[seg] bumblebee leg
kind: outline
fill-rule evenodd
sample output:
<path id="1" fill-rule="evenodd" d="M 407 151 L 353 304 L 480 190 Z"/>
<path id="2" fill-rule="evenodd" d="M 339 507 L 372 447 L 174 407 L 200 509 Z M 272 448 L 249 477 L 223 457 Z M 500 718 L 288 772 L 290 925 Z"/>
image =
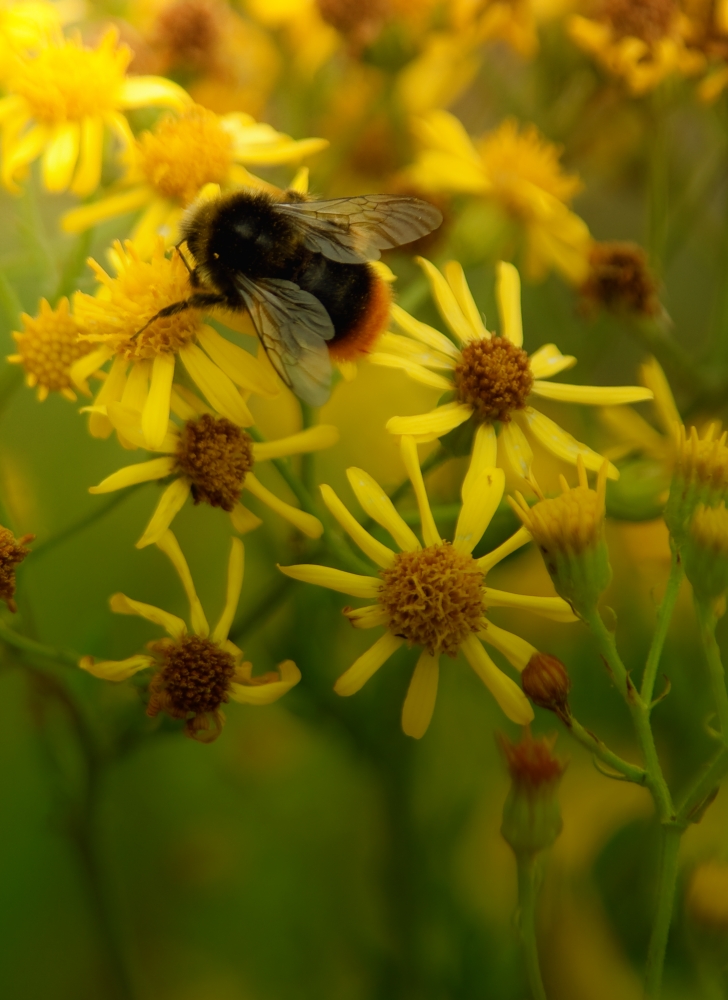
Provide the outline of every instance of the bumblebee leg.
<path id="1" fill-rule="evenodd" d="M 136 331 L 133 337 L 137 337 L 142 333 L 154 322 L 158 319 L 170 317 L 192 308 L 205 308 L 210 306 L 222 304 L 226 302 L 225 296 L 215 293 L 197 292 L 185 299 L 171 304 L 158 311 L 155 315 L 151 317 L 143 327 Z"/>

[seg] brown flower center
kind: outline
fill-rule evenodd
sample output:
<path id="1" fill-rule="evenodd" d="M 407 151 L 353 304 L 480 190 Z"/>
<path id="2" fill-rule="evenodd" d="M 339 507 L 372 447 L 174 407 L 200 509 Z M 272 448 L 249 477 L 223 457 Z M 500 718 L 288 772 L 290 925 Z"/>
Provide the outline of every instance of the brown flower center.
<path id="1" fill-rule="evenodd" d="M 611 25 L 618 38 L 637 37 L 648 43 L 654 43 L 667 35 L 677 12 L 677 5 L 674 0 L 604 0 L 602 11 L 603 16 Z"/>
<path id="2" fill-rule="evenodd" d="M 472 633 L 484 627 L 483 585 L 484 575 L 470 555 L 461 555 L 446 541 L 418 551 L 398 553 L 392 566 L 382 571 L 383 584 L 378 601 L 389 617 L 388 628 L 393 634 L 404 637 L 410 645 L 419 645 L 433 654 L 442 652 L 452 657 L 456 656 L 460 644 Z"/>
<path id="3" fill-rule="evenodd" d="M 526 352 L 501 336 L 470 341 L 462 350 L 461 361 L 455 369 L 454 378 L 457 396 L 460 401 L 473 407 L 476 420 L 482 423 L 497 421 L 509 422 L 511 412 L 524 407 L 533 384 L 533 377 Z"/>
<path id="4" fill-rule="evenodd" d="M 225 10 L 224 6 L 214 0 L 177 0 L 162 9 L 157 17 L 154 33 L 154 42 L 165 51 L 172 64 L 182 64 L 198 69 L 205 68 L 214 62 L 222 39 Z"/>
<path id="5" fill-rule="evenodd" d="M 656 283 L 649 269 L 645 251 L 634 243 L 615 241 L 606 241 L 594 244 L 589 256 L 590 270 L 589 277 L 580 290 L 585 299 L 613 311 L 623 310 L 645 316 L 655 315 L 660 309 L 656 294 Z"/>
<path id="6" fill-rule="evenodd" d="M 251 437 L 226 418 L 204 414 L 198 418 L 187 421 L 181 434 L 176 456 L 178 470 L 190 480 L 195 504 L 204 502 L 229 512 L 233 509 L 239 498 L 247 473 L 252 469 L 254 461 Z"/>

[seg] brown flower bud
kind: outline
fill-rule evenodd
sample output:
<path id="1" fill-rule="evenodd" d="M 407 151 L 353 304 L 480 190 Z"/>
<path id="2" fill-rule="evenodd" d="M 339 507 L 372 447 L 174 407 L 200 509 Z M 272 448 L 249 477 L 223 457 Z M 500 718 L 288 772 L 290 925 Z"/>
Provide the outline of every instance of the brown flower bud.
<path id="1" fill-rule="evenodd" d="M 0 600 L 4 600 L 10 611 L 14 613 L 17 609 L 14 599 L 15 587 L 15 568 L 29 554 L 30 550 L 25 548 L 26 544 L 34 539 L 35 535 L 26 535 L 16 539 L 10 530 L 0 526 Z"/>
<path id="2" fill-rule="evenodd" d="M 534 739 L 529 732 L 515 745 L 502 735 L 498 738 L 504 752 L 512 784 L 504 806 L 501 833 L 518 857 L 529 858 L 552 845 L 561 831 L 562 823 L 557 793 L 559 783 L 566 765 L 552 753 L 556 736 Z"/>
<path id="3" fill-rule="evenodd" d="M 570 716 L 568 697 L 571 686 L 570 678 L 563 663 L 552 655 L 539 652 L 532 656 L 521 676 L 523 691 L 532 702 L 538 706 L 554 712 L 567 724 Z"/>

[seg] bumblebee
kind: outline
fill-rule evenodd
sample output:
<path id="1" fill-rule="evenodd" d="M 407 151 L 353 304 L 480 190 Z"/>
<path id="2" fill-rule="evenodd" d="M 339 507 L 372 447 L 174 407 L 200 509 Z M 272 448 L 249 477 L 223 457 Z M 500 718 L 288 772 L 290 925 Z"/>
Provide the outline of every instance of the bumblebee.
<path id="1" fill-rule="evenodd" d="M 288 191 L 280 202 L 263 192 L 244 189 L 191 207 L 181 225 L 182 241 L 194 259 L 194 268 L 187 263 L 194 292 L 189 298 L 166 307 L 148 322 L 188 309 L 220 305 L 232 311 L 247 310 L 265 350 L 280 377 L 303 401 L 315 407 L 324 404 L 330 395 L 331 357 L 346 356 L 347 345 L 355 343 L 363 351 L 386 326 L 390 303 L 388 287 L 368 263 L 380 258 L 380 251 L 414 241 L 439 227 L 443 217 L 436 207 L 416 198 L 385 195 L 370 195 L 314 201 Z"/>

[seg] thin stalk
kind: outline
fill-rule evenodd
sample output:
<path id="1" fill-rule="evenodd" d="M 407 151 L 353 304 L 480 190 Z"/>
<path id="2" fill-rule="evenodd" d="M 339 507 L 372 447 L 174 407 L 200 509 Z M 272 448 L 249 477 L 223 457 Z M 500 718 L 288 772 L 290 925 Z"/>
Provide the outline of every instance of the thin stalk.
<path id="1" fill-rule="evenodd" d="M 92 227 L 78 235 L 66 260 L 57 286 L 53 296 L 54 307 L 62 297 L 69 297 L 78 288 L 78 280 L 86 265 L 93 238 L 94 231 Z"/>
<path id="2" fill-rule="evenodd" d="M 665 823 L 662 827 L 662 834 L 658 880 L 657 907 L 648 952 L 645 979 L 645 997 L 649 1000 L 656 1000 L 660 997 L 665 956 L 672 917 L 678 870 L 678 857 L 683 829 L 678 826 Z"/>
<path id="3" fill-rule="evenodd" d="M 728 747 L 722 746 L 703 767 L 691 787 L 687 789 L 678 808 L 676 822 L 683 826 L 691 822 L 696 821 L 710 802 L 721 780 L 728 772 Z"/>
<path id="4" fill-rule="evenodd" d="M 38 642 L 20 634 L 0 622 L 0 641 L 5 643 L 21 651 L 34 656 L 39 656 L 49 660 L 71 666 L 77 667 L 80 658 L 79 654 L 72 651 L 58 649 Z"/>
<path id="5" fill-rule="evenodd" d="M 722 734 L 723 742 L 728 744 L 728 693 L 726 689 L 725 673 L 721 658 L 720 650 L 715 638 L 716 617 L 710 606 L 696 598 L 695 603 L 696 611 L 700 628 L 700 635 L 706 657 L 713 696 Z"/>
<path id="6" fill-rule="evenodd" d="M 238 643 L 243 637 L 247 637 L 256 630 L 264 625 L 266 621 L 280 605 L 287 595 L 295 580 L 282 574 L 273 583 L 243 615 L 236 619 L 231 628 L 229 637 L 234 643 Z"/>
<path id="7" fill-rule="evenodd" d="M 645 785 L 647 776 L 645 770 L 624 760 L 611 750 L 597 737 L 571 716 L 566 724 L 569 732 L 573 737 L 604 763 L 623 776 L 627 780 L 640 785 Z"/>
<path id="8" fill-rule="evenodd" d="M 666 590 L 657 615 L 657 620 L 643 675 L 641 690 L 641 699 L 650 710 L 651 706 L 655 684 L 660 658 L 684 573 L 679 553 L 675 550 L 672 557 L 671 567 Z"/>
<path id="9" fill-rule="evenodd" d="M 534 857 L 525 858 L 518 855 L 517 861 L 519 918 L 518 922 L 523 949 L 526 974 L 531 994 L 532 1000 L 548 1000 L 541 976 L 536 935 L 536 919 L 537 883 L 536 862 Z"/>
<path id="10" fill-rule="evenodd" d="M 91 514 L 86 514 L 74 521 L 67 527 L 33 547 L 33 563 L 37 560 L 39 554 L 46 554 L 59 545 L 67 541 L 77 534 L 103 518 L 126 499 L 147 483 L 132 485 L 121 492 L 115 493 L 103 503 L 97 505 L 96 509 Z"/>

